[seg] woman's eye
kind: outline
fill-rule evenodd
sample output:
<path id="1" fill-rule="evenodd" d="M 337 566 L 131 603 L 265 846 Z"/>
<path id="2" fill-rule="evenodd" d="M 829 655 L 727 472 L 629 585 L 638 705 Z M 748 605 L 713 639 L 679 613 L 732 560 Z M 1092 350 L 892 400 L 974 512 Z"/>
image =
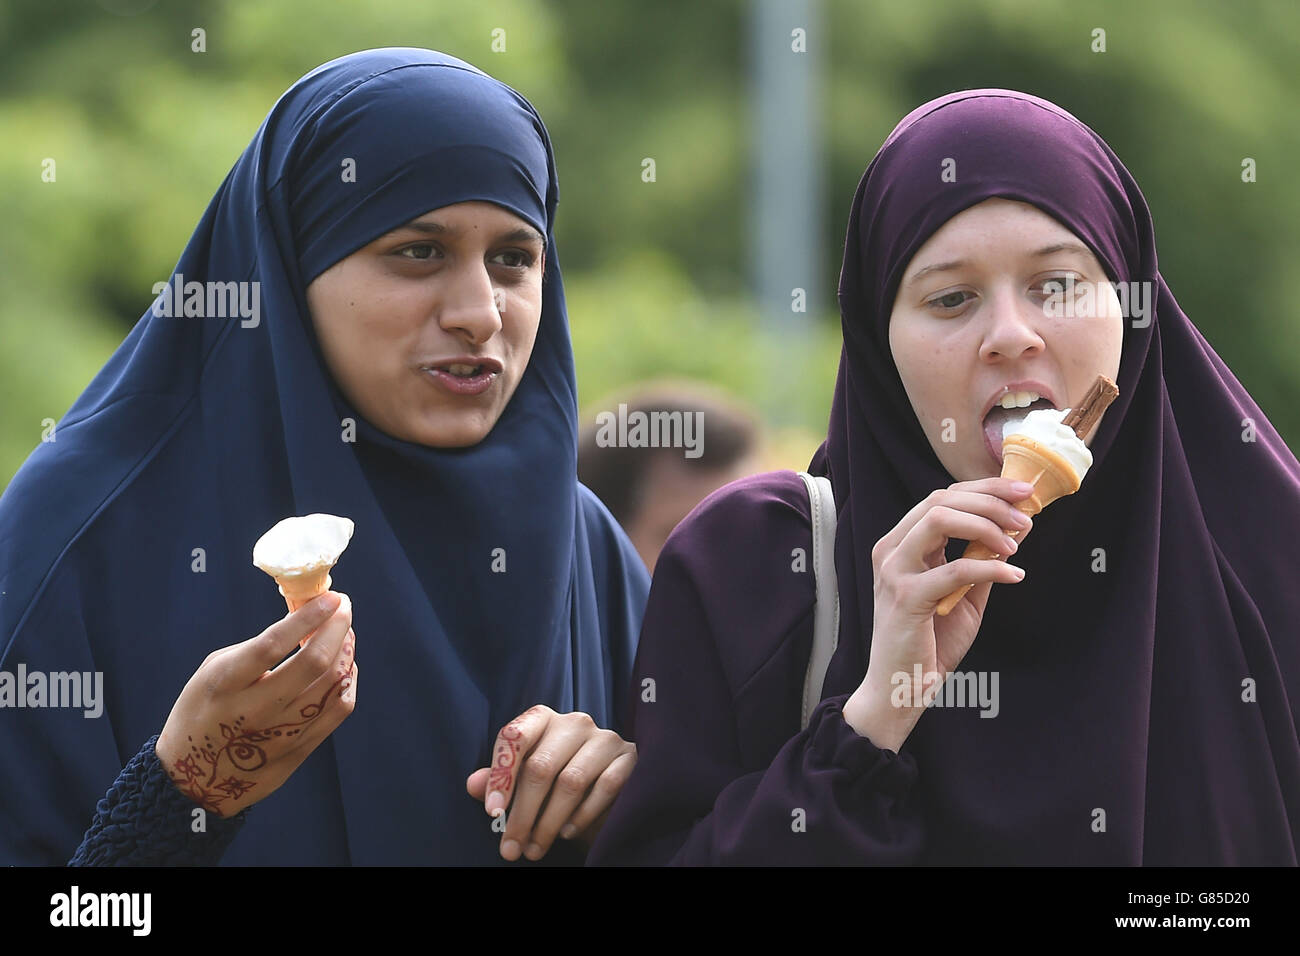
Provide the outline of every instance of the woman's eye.
<path id="1" fill-rule="evenodd" d="M 1063 274 L 1065 275 L 1049 276 L 1039 280 L 1035 286 L 1036 291 L 1047 297 L 1062 296 L 1072 291 L 1074 286 L 1084 281 L 1081 277 L 1075 274 Z"/>
<path id="2" fill-rule="evenodd" d="M 510 250 L 498 254 L 493 261 L 506 260 L 500 264 L 513 268 L 528 268 L 533 262 L 533 256 L 521 250 Z"/>
<path id="3" fill-rule="evenodd" d="M 432 258 L 436 248 L 431 244 L 417 244 L 400 250 L 399 255 L 418 261 L 425 261 Z"/>
<path id="4" fill-rule="evenodd" d="M 965 302 L 968 294 L 964 291 L 953 291 L 931 299 L 928 304 L 938 307 L 945 310 L 952 310 L 960 308 Z"/>

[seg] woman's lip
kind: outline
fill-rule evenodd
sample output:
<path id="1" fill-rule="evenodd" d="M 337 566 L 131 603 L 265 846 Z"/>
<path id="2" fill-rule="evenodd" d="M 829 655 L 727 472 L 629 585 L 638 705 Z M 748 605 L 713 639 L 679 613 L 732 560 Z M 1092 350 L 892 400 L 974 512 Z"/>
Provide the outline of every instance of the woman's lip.
<path id="1" fill-rule="evenodd" d="M 503 371 L 503 363 L 497 359 L 485 356 L 457 356 L 446 358 L 440 358 L 419 363 L 422 369 L 429 369 L 444 368 L 454 365 L 483 366 L 484 371 L 499 373 Z"/>
<path id="2" fill-rule="evenodd" d="M 452 394 L 473 396 L 481 394 L 493 385 L 499 372 L 489 370 L 485 364 L 484 371 L 472 376 L 456 376 L 436 368 L 426 368 L 420 369 L 423 375 Z"/>

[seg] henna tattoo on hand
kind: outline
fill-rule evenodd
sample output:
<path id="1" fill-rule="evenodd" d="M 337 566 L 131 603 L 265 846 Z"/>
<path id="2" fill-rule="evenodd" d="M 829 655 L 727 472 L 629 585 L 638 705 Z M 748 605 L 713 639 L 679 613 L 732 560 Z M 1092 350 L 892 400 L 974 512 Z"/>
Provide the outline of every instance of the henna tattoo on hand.
<path id="1" fill-rule="evenodd" d="M 228 800 L 237 801 L 258 785 L 256 781 L 242 779 L 231 774 L 218 784 L 217 779 L 223 760 L 234 769 L 249 773 L 257 772 L 268 763 L 267 753 L 260 745 L 276 738 L 288 739 L 298 735 L 323 712 L 327 699 L 342 682 L 346 690 L 351 681 L 345 678 L 329 688 L 318 702 L 308 704 L 299 709 L 300 720 L 256 730 L 241 730 L 245 717 L 241 714 L 233 724 L 219 723 L 220 732 L 226 743 L 219 747 L 214 746 L 211 737 L 204 735 L 202 746 L 195 743 L 192 736 L 187 738 L 190 745 L 190 755 L 176 761 L 172 767 L 164 767 L 177 787 L 205 810 L 220 814 L 222 804 Z"/>

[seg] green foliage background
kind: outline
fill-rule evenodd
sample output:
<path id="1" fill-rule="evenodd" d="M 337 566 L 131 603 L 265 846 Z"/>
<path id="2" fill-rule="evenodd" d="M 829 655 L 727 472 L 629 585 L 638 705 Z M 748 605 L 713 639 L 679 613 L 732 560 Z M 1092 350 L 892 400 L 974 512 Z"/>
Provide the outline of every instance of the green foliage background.
<path id="1" fill-rule="evenodd" d="M 749 2 L 632 2 L 604 0 L 381 0 L 367 3 L 246 0 L 198 2 L 11 0 L 0 8 L 0 488 L 37 444 L 43 418 L 59 419 L 152 300 L 151 286 L 169 273 L 208 201 L 276 98 L 299 76 L 329 58 L 377 45 L 428 46 L 467 59 L 521 91 L 539 108 L 556 144 L 562 195 L 558 225 L 583 404 L 638 378 L 696 376 L 728 388 L 814 440 L 824 429 L 838 354 L 838 318 L 821 315 L 812 334 L 779 335 L 760 321 L 751 296 Z M 833 303 L 848 206 L 861 172 L 896 121 L 921 102 L 953 89 L 990 86 L 1021 88 L 1058 102 L 1104 136 L 1142 185 L 1156 222 L 1161 269 L 1182 305 L 1291 445 L 1300 440 L 1300 318 L 1288 290 L 1300 255 L 1297 95 L 1300 91 L 1300 5 L 1293 2 L 1002 0 L 823 0 L 807 33 L 821 75 L 826 271 L 820 278 L 822 302 Z M 1258 161 L 1258 183 L 1241 182 L 1242 158 Z M 43 158 L 57 159 L 57 183 L 41 182 Z M 641 182 L 641 159 L 656 160 L 657 182 Z M 507 52 L 491 52 L 492 29 L 505 28 Z M 206 30 L 207 52 L 190 51 L 194 27 Z M 1091 51 L 1093 29 L 1106 30 L 1106 53 Z M 774 375 L 783 379 L 781 407 L 771 407 Z"/>

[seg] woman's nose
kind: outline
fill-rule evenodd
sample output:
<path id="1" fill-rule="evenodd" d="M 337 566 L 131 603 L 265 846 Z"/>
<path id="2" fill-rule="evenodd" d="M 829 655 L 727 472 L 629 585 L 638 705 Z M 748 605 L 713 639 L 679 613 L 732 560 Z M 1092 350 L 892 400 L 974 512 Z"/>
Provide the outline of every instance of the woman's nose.
<path id="1" fill-rule="evenodd" d="M 502 317 L 497 293 L 486 267 L 480 262 L 457 270 L 448 279 L 437 314 L 440 327 L 447 331 L 460 334 L 472 345 L 482 345 L 491 339 L 502 327 Z"/>
<path id="2" fill-rule="evenodd" d="M 1026 353 L 1036 354 L 1043 349 L 1044 343 L 1039 333 L 1039 325 L 1043 318 L 1042 310 L 1030 300 L 1008 291 L 999 291 L 991 295 L 985 313 L 986 323 L 980 348 L 980 357 L 985 360 L 998 358 L 1015 359 Z"/>

